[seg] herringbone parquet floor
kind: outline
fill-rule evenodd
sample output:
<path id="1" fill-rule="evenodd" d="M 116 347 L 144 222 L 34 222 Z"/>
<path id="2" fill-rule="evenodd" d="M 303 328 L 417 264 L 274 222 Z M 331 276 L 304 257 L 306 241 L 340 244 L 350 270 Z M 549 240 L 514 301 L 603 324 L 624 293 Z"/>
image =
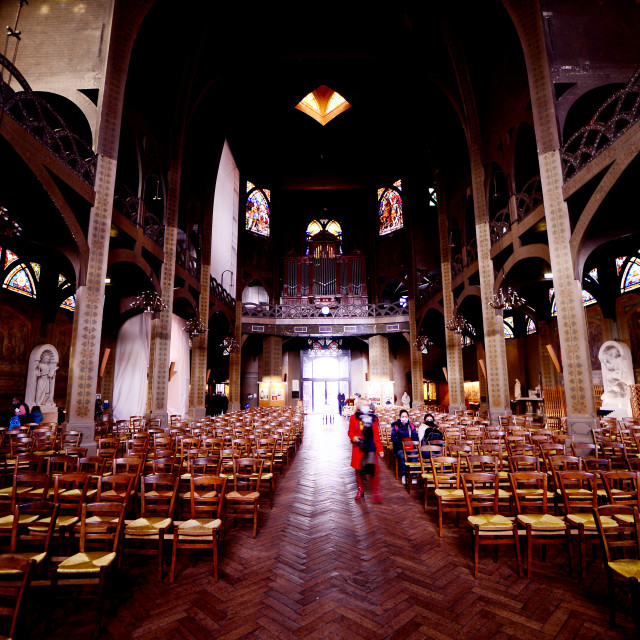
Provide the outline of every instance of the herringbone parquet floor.
<path id="1" fill-rule="evenodd" d="M 497 564 L 486 551 L 481 556 L 480 578 L 474 581 L 468 533 L 463 520 L 457 529 L 453 520 L 448 521 L 443 539 L 438 538 L 436 511 L 425 514 L 418 494 L 409 495 L 382 462 L 381 471 L 384 504 L 373 504 L 369 496 L 357 503 L 353 499 L 355 487 L 345 423 L 338 417 L 334 425 L 323 425 L 320 415 L 307 418 L 303 445 L 278 487 L 273 510 L 263 506 L 258 538 L 252 539 L 248 525 L 229 530 L 221 549 L 220 580 L 215 584 L 207 557 L 185 554 L 180 559 L 179 573 L 173 586 L 158 582 L 152 561 L 128 561 L 114 583 L 115 596 L 100 637 L 109 640 L 232 639 L 436 639 L 588 639 L 629 638 L 634 634 L 628 617 L 621 615 L 616 630 L 607 625 L 606 588 L 600 558 L 591 564 L 583 582 L 568 576 L 565 551 L 550 554 L 544 565 L 537 556 L 532 580 L 516 577 L 514 552 L 501 547 Z M 77 603 L 67 603 L 55 609 L 53 639 L 72 640 L 89 637 L 93 618 Z"/>

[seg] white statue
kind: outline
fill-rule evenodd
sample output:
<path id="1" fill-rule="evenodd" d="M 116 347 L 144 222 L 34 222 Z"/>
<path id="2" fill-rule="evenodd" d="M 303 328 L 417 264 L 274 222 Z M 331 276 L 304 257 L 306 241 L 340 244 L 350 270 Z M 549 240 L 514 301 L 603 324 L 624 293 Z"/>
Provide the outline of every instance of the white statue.
<path id="1" fill-rule="evenodd" d="M 58 353 L 56 349 L 53 345 L 46 344 L 35 347 L 30 356 L 25 402 L 31 407 L 35 405 L 40 406 L 42 412 L 55 406 L 54 399 L 55 379 L 59 361 Z"/>
<path id="2" fill-rule="evenodd" d="M 613 410 L 610 417 L 623 418 L 632 416 L 630 385 L 635 383 L 630 349 L 625 343 L 616 341 L 606 341 L 599 350 L 599 359 L 601 364 L 603 385 L 604 392 L 601 397 L 602 401 L 602 409 L 608 409 Z"/>
<path id="3" fill-rule="evenodd" d="M 514 385 L 514 399 L 517 400 L 521 398 L 522 397 L 521 388 L 521 384 L 519 380 L 520 379 L 516 379 Z"/>

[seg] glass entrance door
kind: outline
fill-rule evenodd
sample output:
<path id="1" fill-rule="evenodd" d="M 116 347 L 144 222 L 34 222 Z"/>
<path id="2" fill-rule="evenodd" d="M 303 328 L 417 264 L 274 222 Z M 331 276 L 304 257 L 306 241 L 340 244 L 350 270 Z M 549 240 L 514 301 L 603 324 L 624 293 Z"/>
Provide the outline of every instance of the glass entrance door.
<path id="1" fill-rule="evenodd" d="M 344 393 L 345 397 L 349 397 L 349 370 L 350 358 L 349 353 L 336 356 L 310 356 L 308 351 L 301 352 L 303 380 L 302 381 L 303 403 L 306 410 L 318 413 L 338 413 L 338 404 L 337 397 L 340 391 Z"/>

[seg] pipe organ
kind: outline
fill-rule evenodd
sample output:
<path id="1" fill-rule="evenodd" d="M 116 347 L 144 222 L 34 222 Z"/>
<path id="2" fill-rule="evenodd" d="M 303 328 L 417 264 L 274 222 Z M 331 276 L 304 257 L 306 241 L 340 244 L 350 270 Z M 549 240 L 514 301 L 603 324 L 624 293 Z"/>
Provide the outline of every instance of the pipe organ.
<path id="1" fill-rule="evenodd" d="M 310 256 L 287 256 L 284 260 L 284 282 L 281 303 L 287 305 L 308 305 L 333 307 L 339 304 L 352 304 L 363 305 L 368 303 L 366 284 L 365 257 L 359 252 L 355 252 L 350 255 L 321 255 L 317 252 L 310 252 Z"/>

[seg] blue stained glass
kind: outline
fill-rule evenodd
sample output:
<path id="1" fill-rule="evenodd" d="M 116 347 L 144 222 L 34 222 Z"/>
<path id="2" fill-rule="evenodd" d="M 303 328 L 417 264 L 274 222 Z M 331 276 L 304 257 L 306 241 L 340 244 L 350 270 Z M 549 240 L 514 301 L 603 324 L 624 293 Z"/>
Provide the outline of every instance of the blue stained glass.
<path id="1" fill-rule="evenodd" d="M 75 311 L 76 307 L 76 303 L 75 296 L 71 295 L 61 303 L 60 307 L 67 310 L 74 311 Z"/>
<path id="2" fill-rule="evenodd" d="M 247 198 L 246 211 L 246 230 L 256 233 L 256 234 L 269 237 L 270 231 L 270 210 L 268 201 L 265 195 L 258 189 L 254 189 Z"/>
<path id="3" fill-rule="evenodd" d="M 536 333 L 537 329 L 537 328 L 534 321 L 530 318 L 528 318 L 527 327 L 527 335 L 530 335 Z"/>
<path id="4" fill-rule="evenodd" d="M 622 280 L 621 292 L 626 292 L 640 287 L 640 261 L 634 257 L 629 262 L 625 270 Z"/>
<path id="5" fill-rule="evenodd" d="M 597 301 L 594 297 L 594 296 L 584 289 L 582 291 L 583 306 L 588 306 L 597 303 Z"/>
<path id="6" fill-rule="evenodd" d="M 12 270 L 3 283 L 3 287 L 15 292 L 31 297 L 35 297 L 35 286 L 32 277 L 23 264 L 20 264 Z"/>
<path id="7" fill-rule="evenodd" d="M 507 317 L 503 319 L 503 331 L 505 339 L 514 338 L 514 322 L 513 317 Z"/>

